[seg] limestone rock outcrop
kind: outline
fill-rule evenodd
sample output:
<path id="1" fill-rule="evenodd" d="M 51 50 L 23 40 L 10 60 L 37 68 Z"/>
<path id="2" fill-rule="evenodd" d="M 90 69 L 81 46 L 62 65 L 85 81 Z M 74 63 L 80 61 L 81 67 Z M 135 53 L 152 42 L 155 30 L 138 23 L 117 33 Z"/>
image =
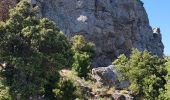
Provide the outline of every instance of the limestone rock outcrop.
<path id="1" fill-rule="evenodd" d="M 117 74 L 116 67 L 117 66 L 111 65 L 107 66 L 109 67 L 103 67 L 93 68 L 92 71 L 92 77 L 95 81 L 96 79 L 96 82 L 104 86 L 109 86 L 109 87 L 113 86 L 117 89 L 121 89 L 126 88 L 130 86 L 130 83 L 127 81 L 119 81 L 118 78 L 120 74 L 118 72 Z"/>
<path id="2" fill-rule="evenodd" d="M 87 40 L 96 43 L 96 55 L 94 61 L 94 66 L 96 67 L 101 66 L 105 66 L 110 65 L 113 60 L 121 54 L 130 55 L 130 48 L 137 48 L 142 51 L 146 49 L 155 54 L 162 57 L 164 47 L 162 43 L 161 38 L 160 30 L 154 28 L 154 33 L 149 23 L 148 16 L 143 6 L 143 2 L 139 0 L 31 0 L 33 5 L 38 5 L 40 9 L 40 14 L 42 17 L 46 17 L 56 22 L 58 27 L 69 37 L 70 37 L 76 34 L 80 34 L 84 35 Z"/>
<path id="3" fill-rule="evenodd" d="M 117 77 L 117 73 L 113 71 L 116 71 L 114 70 L 114 66 L 113 65 L 109 65 L 111 66 L 105 67 L 93 68 L 92 71 L 92 77 L 99 83 L 106 86 L 112 86 L 116 85 L 117 81 L 118 81 Z"/>

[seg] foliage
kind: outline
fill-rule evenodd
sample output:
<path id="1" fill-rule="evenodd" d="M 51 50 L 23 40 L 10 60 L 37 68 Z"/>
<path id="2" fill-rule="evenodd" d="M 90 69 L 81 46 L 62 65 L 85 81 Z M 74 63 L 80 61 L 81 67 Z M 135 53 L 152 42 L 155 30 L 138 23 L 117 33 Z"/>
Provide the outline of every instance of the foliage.
<path id="1" fill-rule="evenodd" d="M 87 78 L 89 71 L 90 73 L 92 58 L 93 60 L 93 55 L 95 51 L 95 45 L 93 43 L 89 42 L 89 43 L 85 41 L 84 37 L 81 35 L 75 35 L 72 39 L 72 48 L 71 48 L 74 54 L 73 59 L 74 60 L 72 65 L 72 69 L 76 72 L 77 72 L 78 76 L 81 77 Z"/>
<path id="2" fill-rule="evenodd" d="M 169 58 L 167 64 L 166 62 L 167 71 L 168 69 L 167 82 L 166 88 L 167 90 L 167 98 L 170 99 L 170 59 Z"/>
<path id="3" fill-rule="evenodd" d="M 55 93 L 57 99 L 60 100 L 75 100 L 77 96 L 76 95 L 76 88 L 77 90 L 76 86 L 74 86 L 73 82 L 70 80 L 62 80 L 57 84 L 57 88 L 52 91 Z"/>
<path id="4" fill-rule="evenodd" d="M 165 91 L 162 92 L 161 98 L 164 98 L 161 100 L 169 100 L 170 98 L 170 58 L 167 58 L 166 68 L 167 68 L 168 73 L 166 77 L 166 80 L 167 82 L 165 86 Z"/>
<path id="5" fill-rule="evenodd" d="M 83 54 L 79 53 L 75 53 L 74 57 L 73 55 L 74 62 L 72 66 L 74 71 L 78 73 L 76 74 L 80 77 L 82 77 L 87 78 L 88 74 L 89 73 L 91 68 L 90 65 L 91 65 L 90 56 L 86 53 L 81 53 Z"/>
<path id="6" fill-rule="evenodd" d="M 131 58 L 128 58 L 124 55 L 119 56 L 118 59 L 113 62 L 113 64 L 117 66 L 116 68 L 119 73 L 121 73 L 120 77 L 119 75 L 120 80 L 128 80 L 131 84 L 129 88 L 135 96 L 136 97 L 143 97 L 143 99 L 152 100 L 156 100 L 160 93 L 160 89 L 164 89 L 164 85 L 166 82 L 164 76 L 166 76 L 167 72 L 165 66 L 164 67 L 165 60 L 153 55 L 152 55 L 147 51 L 141 52 L 136 49 L 133 49 L 132 54 L 130 57 Z"/>
<path id="7" fill-rule="evenodd" d="M 56 87 L 56 85 L 59 81 L 60 79 L 60 75 L 61 74 L 57 73 L 56 74 L 52 76 L 48 79 L 48 83 L 46 85 L 45 83 L 44 89 L 44 93 L 45 91 L 44 96 L 45 100 L 55 100 L 56 99 L 55 94 L 53 91 L 53 89 L 57 88 Z"/>
<path id="8" fill-rule="evenodd" d="M 31 8 L 29 3 L 23 1 L 18 4 L 14 9 L 10 11 L 10 18 L 4 23 L 0 24 L 0 57 L 3 63 L 6 63 L 6 67 L 2 70 L 5 70 L 0 75 L 5 78 L 8 85 L 10 89 L 11 94 L 13 97 L 13 99 L 19 98 L 22 99 L 34 97 L 38 95 L 43 95 L 47 90 L 44 86 L 48 87 L 48 84 L 55 84 L 59 77 L 58 70 L 68 65 L 68 58 L 70 50 L 70 46 L 68 41 L 64 34 L 60 32 L 60 30 L 56 27 L 54 23 L 45 18 L 41 19 L 37 18 L 36 13 L 36 8 Z"/>
<path id="9" fill-rule="evenodd" d="M 0 79 L 0 100 L 11 100 L 11 97 L 9 93 L 9 88 L 5 86 L 4 86 L 2 81 L 4 80 L 2 79 Z"/>
<path id="10" fill-rule="evenodd" d="M 71 48 L 74 53 L 78 52 L 79 53 L 84 53 L 84 52 L 88 53 L 88 55 L 92 57 L 95 52 L 95 47 L 94 43 L 90 42 L 86 42 L 86 41 L 82 35 L 75 35 L 74 38 L 73 36 L 71 40 L 72 44 L 72 48 Z"/>

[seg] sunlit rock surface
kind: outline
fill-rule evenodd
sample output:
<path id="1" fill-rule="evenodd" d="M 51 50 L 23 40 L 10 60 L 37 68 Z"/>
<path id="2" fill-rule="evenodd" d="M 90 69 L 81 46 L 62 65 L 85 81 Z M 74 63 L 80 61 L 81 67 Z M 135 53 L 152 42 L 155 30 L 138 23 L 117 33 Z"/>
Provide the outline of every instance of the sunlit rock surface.
<path id="1" fill-rule="evenodd" d="M 84 35 L 87 40 L 95 43 L 97 48 L 94 63 L 93 62 L 94 67 L 110 65 L 113 60 L 121 54 L 130 55 L 130 48 L 137 48 L 142 51 L 146 49 L 157 55 L 162 56 L 163 54 L 164 47 L 162 43 L 161 38 L 160 29 L 154 29 L 154 33 L 149 23 L 148 17 L 143 5 L 143 3 L 139 0 L 32 0 L 33 5 L 38 5 L 39 7 L 40 16 L 46 17 L 56 22 L 58 26 L 68 37 L 72 36 L 76 34 L 80 34 Z"/>

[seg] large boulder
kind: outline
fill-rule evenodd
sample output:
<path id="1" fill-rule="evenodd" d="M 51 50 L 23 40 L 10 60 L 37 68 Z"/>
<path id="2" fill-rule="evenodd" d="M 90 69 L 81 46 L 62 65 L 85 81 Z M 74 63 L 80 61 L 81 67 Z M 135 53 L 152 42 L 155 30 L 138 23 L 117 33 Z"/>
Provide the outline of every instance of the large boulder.
<path id="1" fill-rule="evenodd" d="M 103 67 L 93 68 L 92 71 L 92 75 L 93 79 L 94 79 L 99 83 L 102 85 L 107 86 L 113 86 L 117 89 L 121 89 L 129 87 L 130 83 L 127 81 L 119 81 L 118 78 L 120 74 L 119 72 L 118 74 L 114 65 L 111 65 L 107 67 Z"/>
<path id="2" fill-rule="evenodd" d="M 113 60 L 118 56 L 123 53 L 128 56 L 130 53 L 131 48 L 137 48 L 142 51 L 146 49 L 153 53 L 162 57 L 163 53 L 164 47 L 161 41 L 161 37 L 160 33 L 155 35 L 155 29 L 153 33 L 151 26 L 150 27 L 148 17 L 143 5 L 142 1 L 138 0 L 31 0 L 34 5 L 37 4 L 40 9 L 40 14 L 42 17 L 46 17 L 52 20 L 57 23 L 58 27 L 69 37 L 70 37 L 76 34 L 80 34 L 84 35 L 87 40 L 96 43 L 96 53 L 95 58 L 93 64 L 94 67 L 102 66 L 106 66 L 110 65 Z"/>
<path id="3" fill-rule="evenodd" d="M 112 86 L 116 84 L 117 80 L 117 75 L 115 71 L 114 73 L 114 67 L 115 66 L 111 65 L 107 67 L 103 67 L 93 68 L 92 71 L 92 77 L 99 83 L 106 86 Z"/>

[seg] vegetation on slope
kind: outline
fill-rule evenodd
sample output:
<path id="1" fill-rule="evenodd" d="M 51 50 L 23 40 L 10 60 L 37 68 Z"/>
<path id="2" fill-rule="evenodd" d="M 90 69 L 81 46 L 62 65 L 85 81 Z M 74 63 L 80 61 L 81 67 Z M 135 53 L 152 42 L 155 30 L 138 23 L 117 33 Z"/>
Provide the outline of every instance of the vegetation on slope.
<path id="1" fill-rule="evenodd" d="M 84 37 L 81 35 L 74 35 L 76 36 L 72 37 L 71 42 L 72 40 L 72 48 L 71 48 L 72 50 L 74 55 L 73 56 L 73 60 L 72 69 L 78 73 L 76 74 L 80 77 L 88 78 L 86 77 L 88 77 L 88 73 L 89 73 L 92 67 L 91 65 L 92 63 L 93 55 L 95 51 L 95 45 L 93 43 L 89 42 L 89 43 L 85 41 Z"/>
<path id="2" fill-rule="evenodd" d="M 65 66 L 68 65 L 69 60 L 70 48 L 69 42 L 63 33 L 57 28 L 53 22 L 49 20 L 44 18 L 40 19 L 36 17 L 36 10 L 30 7 L 30 4 L 26 2 L 20 2 L 15 9 L 10 11 L 10 18 L 4 23 L 0 24 L 0 52 L 1 62 L 6 64 L 2 70 L 1 75 L 6 81 L 6 85 L 8 85 L 10 90 L 10 95 L 12 95 L 12 98 L 19 99 L 38 98 L 38 95 L 42 95 L 45 94 L 45 96 L 51 95 L 53 86 L 59 80 L 59 76 L 58 71 Z"/>
<path id="3" fill-rule="evenodd" d="M 89 91 L 93 92 L 96 94 L 102 94 L 106 93 L 113 94 L 115 88 L 109 88 L 100 86 L 92 80 L 87 80 L 91 77 L 87 75 L 91 72 L 91 65 L 93 57 L 95 50 L 95 45 L 92 43 L 86 42 L 83 36 L 79 35 L 74 36 L 69 42 L 66 37 L 56 26 L 53 22 L 45 18 L 38 18 L 36 15 L 36 8 L 31 8 L 30 4 L 22 1 L 15 8 L 10 11 L 9 19 L 4 22 L 0 22 L 0 89 L 0 100 L 10 100 L 14 99 L 19 100 L 35 99 L 39 99 L 44 98 L 48 100 L 66 100 L 79 98 L 82 99 L 89 99 L 89 95 L 86 95 L 87 91 L 82 91 L 79 87 L 88 87 Z M 117 66 L 117 70 L 120 74 L 119 80 L 126 80 L 131 83 L 127 90 L 130 90 L 135 99 L 158 100 L 170 100 L 170 83 L 169 85 L 170 77 L 170 62 L 169 57 L 167 60 L 150 54 L 148 51 L 140 52 L 136 49 L 132 51 L 132 54 L 129 58 L 123 55 L 119 56 L 117 60 L 115 60 L 113 64 Z M 72 67 L 72 71 L 61 70 L 67 66 Z M 86 80 L 82 79 L 85 78 Z M 101 90 L 100 92 L 99 87 Z"/>
<path id="4" fill-rule="evenodd" d="M 118 72 L 121 73 L 120 78 L 120 80 L 127 80 L 131 83 L 129 88 L 128 88 L 136 98 L 137 99 L 141 98 L 149 100 L 157 100 L 161 92 L 160 93 L 160 89 L 164 89 L 164 86 L 166 83 L 165 77 L 167 73 L 165 65 L 164 66 L 165 60 L 156 56 L 152 55 L 147 51 L 141 52 L 136 49 L 134 49 L 131 54 L 130 58 L 128 58 L 124 55 L 119 56 L 117 60 L 115 60 L 113 64 L 117 66 L 117 68 L 116 66 Z"/>

